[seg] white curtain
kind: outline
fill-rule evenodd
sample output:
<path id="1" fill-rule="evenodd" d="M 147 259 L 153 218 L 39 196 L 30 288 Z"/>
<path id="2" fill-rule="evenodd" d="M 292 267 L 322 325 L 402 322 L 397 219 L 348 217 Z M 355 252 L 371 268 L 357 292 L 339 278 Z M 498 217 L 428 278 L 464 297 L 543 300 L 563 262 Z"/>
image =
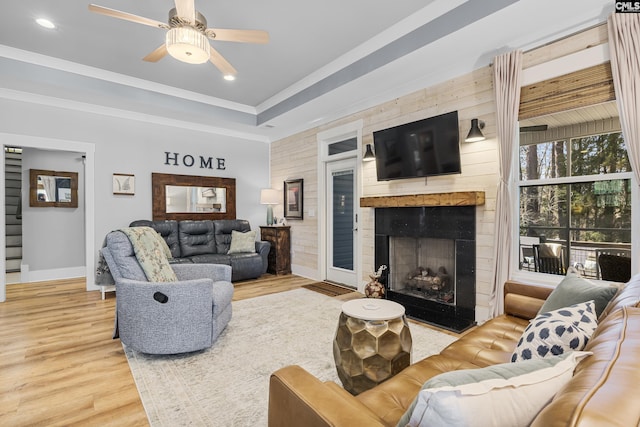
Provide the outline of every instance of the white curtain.
<path id="1" fill-rule="evenodd" d="M 490 314 L 494 317 L 502 313 L 504 309 L 503 298 L 504 282 L 510 278 L 511 258 L 511 246 L 513 239 L 518 237 L 513 231 L 512 221 L 514 205 L 517 201 L 511 198 L 512 169 L 514 150 L 518 149 L 519 144 L 517 128 L 521 86 L 522 51 L 514 51 L 496 57 L 494 61 L 494 87 L 496 98 L 496 119 L 499 166 L 499 179 L 497 193 L 494 239 L 493 285 L 489 303 Z"/>
<path id="2" fill-rule="evenodd" d="M 44 176 L 39 176 L 39 179 L 41 179 L 45 193 L 46 197 L 46 201 L 51 202 L 56 202 L 56 182 L 54 176 L 46 176 L 42 175 Z"/>
<path id="3" fill-rule="evenodd" d="M 616 101 L 620 117 L 621 127 L 633 172 L 640 183 L 640 49 L 640 15 L 633 13 L 613 13 L 608 20 L 609 46 Z"/>

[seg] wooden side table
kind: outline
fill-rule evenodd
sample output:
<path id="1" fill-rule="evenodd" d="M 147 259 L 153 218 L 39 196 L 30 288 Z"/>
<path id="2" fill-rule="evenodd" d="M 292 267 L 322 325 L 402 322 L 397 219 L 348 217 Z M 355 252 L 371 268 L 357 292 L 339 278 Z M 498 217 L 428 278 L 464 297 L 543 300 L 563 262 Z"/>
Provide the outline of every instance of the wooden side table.
<path id="1" fill-rule="evenodd" d="M 268 257 L 268 267 L 267 272 L 271 274 L 280 275 L 291 274 L 291 254 L 290 231 L 290 226 L 261 226 L 261 240 L 271 242 L 271 248 Z"/>

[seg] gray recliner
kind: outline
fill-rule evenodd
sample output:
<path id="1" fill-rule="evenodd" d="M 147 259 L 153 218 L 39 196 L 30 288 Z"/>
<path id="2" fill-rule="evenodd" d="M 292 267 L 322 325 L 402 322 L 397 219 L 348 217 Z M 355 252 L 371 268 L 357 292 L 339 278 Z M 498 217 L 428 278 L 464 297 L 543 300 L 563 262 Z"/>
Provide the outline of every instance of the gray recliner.
<path id="1" fill-rule="evenodd" d="M 153 354 L 172 354 L 196 351 L 210 347 L 230 321 L 232 313 L 233 286 L 231 282 L 231 267 L 227 265 L 209 264 L 171 264 L 172 268 L 176 274 L 179 282 L 149 282 L 136 257 L 129 238 L 122 231 L 113 231 L 107 235 L 106 246 L 101 250 L 116 284 L 116 313 L 114 337 L 119 336 L 124 344 L 139 352 Z"/>

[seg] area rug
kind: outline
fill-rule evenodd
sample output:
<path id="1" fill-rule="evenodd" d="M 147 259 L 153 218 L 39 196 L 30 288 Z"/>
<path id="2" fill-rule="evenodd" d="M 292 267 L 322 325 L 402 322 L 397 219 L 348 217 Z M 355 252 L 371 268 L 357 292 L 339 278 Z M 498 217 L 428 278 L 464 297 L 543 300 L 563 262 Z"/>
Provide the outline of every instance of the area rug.
<path id="1" fill-rule="evenodd" d="M 167 356 L 154 356 L 142 354 L 125 347 L 125 352 L 151 426 L 211 426 L 222 427 L 267 426 L 268 386 L 270 374 L 279 368 L 292 364 L 298 364 L 323 381 L 334 381 L 339 384 L 332 355 L 332 346 L 342 301 L 305 289 L 295 290 L 233 302 L 233 319 L 211 349 L 190 354 Z M 410 325 L 413 341 L 412 360 L 416 361 L 435 353 L 454 341 L 455 337 L 412 323 Z"/>
<path id="2" fill-rule="evenodd" d="M 317 292 L 318 292 L 331 297 L 336 296 L 342 295 L 354 292 L 356 290 L 352 289 L 330 283 L 324 282 L 316 282 L 311 284 L 301 286 L 304 288 Z"/>

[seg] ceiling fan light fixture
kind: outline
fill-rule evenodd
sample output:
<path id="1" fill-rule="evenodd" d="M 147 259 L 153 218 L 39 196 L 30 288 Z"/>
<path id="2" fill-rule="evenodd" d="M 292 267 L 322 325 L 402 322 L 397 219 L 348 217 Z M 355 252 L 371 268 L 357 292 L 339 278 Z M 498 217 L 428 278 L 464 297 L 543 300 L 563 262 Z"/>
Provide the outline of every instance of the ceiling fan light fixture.
<path id="1" fill-rule="evenodd" d="M 225 74 L 223 78 L 228 81 L 233 81 L 237 78 L 232 74 Z"/>
<path id="2" fill-rule="evenodd" d="M 173 57 L 180 61 L 191 64 L 201 64 L 207 62 L 210 57 L 210 47 L 209 42 L 206 36 L 192 27 L 185 26 L 168 29 L 166 36 L 166 47 L 169 54 Z"/>

